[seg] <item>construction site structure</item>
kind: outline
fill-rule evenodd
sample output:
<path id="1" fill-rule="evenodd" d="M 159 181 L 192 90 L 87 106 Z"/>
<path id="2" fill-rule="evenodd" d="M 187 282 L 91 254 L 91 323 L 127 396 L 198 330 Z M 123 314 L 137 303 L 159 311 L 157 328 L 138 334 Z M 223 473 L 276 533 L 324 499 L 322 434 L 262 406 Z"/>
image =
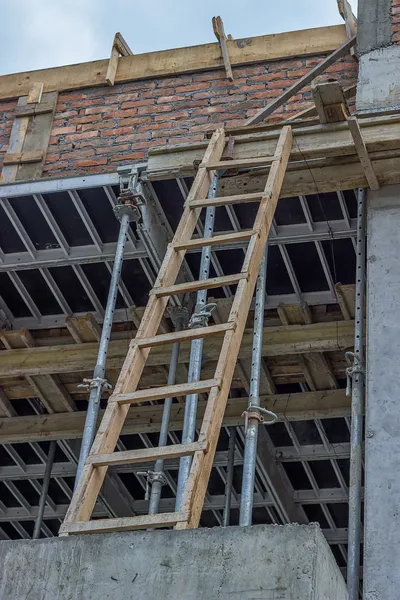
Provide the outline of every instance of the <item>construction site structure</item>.
<path id="1" fill-rule="evenodd" d="M 395 381 L 399 350 L 397 325 L 400 161 L 399 78 L 400 4 L 395 0 L 360 0 L 358 20 L 347 0 L 337 0 L 343 25 L 237 40 L 226 34 L 221 16 L 211 20 L 216 43 L 140 55 L 133 52 L 120 32 L 114 35 L 109 60 L 0 76 L 0 412 L 0 513 L 1 599 L 115 598 L 207 600 L 212 597 L 350 600 L 397 599 L 399 565 L 396 467 L 399 444 Z"/>

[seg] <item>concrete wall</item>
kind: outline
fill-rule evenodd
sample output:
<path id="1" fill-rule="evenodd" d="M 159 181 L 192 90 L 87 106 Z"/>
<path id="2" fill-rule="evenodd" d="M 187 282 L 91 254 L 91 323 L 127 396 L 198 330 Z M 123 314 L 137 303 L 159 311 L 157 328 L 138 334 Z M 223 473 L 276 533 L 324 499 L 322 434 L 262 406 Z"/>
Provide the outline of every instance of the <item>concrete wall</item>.
<path id="1" fill-rule="evenodd" d="M 398 600 L 400 587 L 400 510 L 399 506 L 400 490 L 400 334 L 400 186 L 388 186 L 378 192 L 370 193 L 368 215 L 367 322 L 366 451 L 364 558 L 364 600 Z"/>
<path id="2" fill-rule="evenodd" d="M 399 67 L 400 55 L 400 0 L 359 0 L 358 7 L 358 51 L 360 55 L 358 88 L 357 93 L 357 110 L 362 111 L 371 111 L 400 108 L 400 71 Z"/>
<path id="3" fill-rule="evenodd" d="M 181 532 L 169 531 L 138 532 L 29 541 L 25 540 L 0 542 L 0 596 L 2 600 L 205 600 L 344 600 L 348 598 L 344 582 L 333 556 L 317 525 L 306 526 L 289 525 L 285 526 L 259 526 L 248 528 L 237 527 L 194 530 Z"/>

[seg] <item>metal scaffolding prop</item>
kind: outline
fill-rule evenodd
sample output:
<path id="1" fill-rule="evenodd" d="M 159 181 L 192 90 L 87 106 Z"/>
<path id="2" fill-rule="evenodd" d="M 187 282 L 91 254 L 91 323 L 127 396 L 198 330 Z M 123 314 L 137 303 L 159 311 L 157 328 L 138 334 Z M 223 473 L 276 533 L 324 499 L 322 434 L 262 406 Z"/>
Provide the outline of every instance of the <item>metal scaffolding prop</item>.
<path id="1" fill-rule="evenodd" d="M 350 463 L 349 496 L 348 554 L 348 562 L 347 581 L 350 600 L 359 600 L 360 574 L 361 509 L 362 487 L 362 469 L 363 419 L 365 392 L 364 337 L 365 299 L 365 288 L 366 266 L 365 262 L 366 250 L 366 235 L 365 212 L 366 189 L 358 189 L 358 223 L 357 227 L 355 321 L 354 352 L 346 352 L 346 358 L 349 364 L 347 369 L 348 385 L 347 393 L 352 396 L 351 409 L 351 440 Z"/>
<path id="2" fill-rule="evenodd" d="M 40 496 L 37 518 L 36 519 L 32 539 L 39 539 L 41 530 L 43 523 L 43 519 L 50 481 L 54 460 L 57 443 L 56 441 L 50 442 L 49 450 L 44 478 Z"/>
<path id="3" fill-rule="evenodd" d="M 191 443 L 195 439 L 198 393 L 186 395 L 183 432 L 182 437 L 182 443 Z M 215 305 L 207 304 L 207 289 L 197 291 L 195 310 L 189 322 L 189 327 L 194 328 L 208 326 L 210 316 Z M 200 381 L 204 338 L 192 340 L 191 345 L 188 378 L 188 382 Z M 180 510 L 181 505 L 190 470 L 192 459 L 191 455 L 180 458 L 180 465 L 176 501 L 176 511 Z M 203 281 L 209 278 L 211 262 L 211 246 L 204 246 L 202 250 L 199 274 L 199 280 Z M 204 239 L 211 238 L 214 230 L 216 207 L 207 207 L 204 228 Z M 211 183 L 208 194 L 208 199 L 215 199 L 221 172 L 217 171 Z"/>
<path id="4" fill-rule="evenodd" d="M 264 423 L 263 413 L 273 418 L 268 423 L 274 423 L 277 418 L 275 414 L 260 406 L 260 376 L 262 356 L 262 341 L 264 316 L 267 258 L 268 249 L 266 245 L 257 282 L 252 355 L 250 387 L 249 405 L 244 414 L 245 418 L 245 448 L 239 525 L 244 526 L 252 526 L 252 514 L 257 451 L 258 429 L 260 423 Z"/>
<path id="5" fill-rule="evenodd" d="M 114 314 L 124 255 L 124 251 L 130 222 L 139 220 L 140 214 L 130 182 L 126 187 L 122 182 L 120 201 L 114 208 L 114 214 L 120 222 L 120 227 L 115 257 L 112 272 L 104 319 L 98 351 L 97 360 L 92 379 L 85 379 L 80 385 L 90 390 L 87 413 L 80 452 L 75 483 L 75 487 L 81 475 L 95 436 L 97 422 L 100 406 L 101 395 L 104 390 L 110 390 L 111 386 L 105 377 L 106 373 L 106 362 Z"/>

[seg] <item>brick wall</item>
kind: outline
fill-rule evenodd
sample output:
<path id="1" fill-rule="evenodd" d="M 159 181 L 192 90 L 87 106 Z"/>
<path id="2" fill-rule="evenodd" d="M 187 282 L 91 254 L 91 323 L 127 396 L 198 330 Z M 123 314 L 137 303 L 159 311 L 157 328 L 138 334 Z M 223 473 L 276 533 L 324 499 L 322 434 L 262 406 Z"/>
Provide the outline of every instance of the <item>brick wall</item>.
<path id="1" fill-rule="evenodd" d="M 228 82 L 222 70 L 159 79 L 139 81 L 108 87 L 87 89 L 60 93 L 56 111 L 43 176 L 51 176 L 90 173 L 114 170 L 120 165 L 144 160 L 149 146 L 182 143 L 204 139 L 205 132 L 220 126 L 241 126 L 246 119 L 289 87 L 324 57 L 318 56 L 258 64 L 233 69 L 234 82 Z M 357 78 L 356 64 L 349 56 L 332 65 L 323 77 L 339 79 L 345 87 L 354 84 Z M 7 149 L 7 143 L 13 120 L 13 111 L 17 101 L 0 103 L 0 158 Z M 276 119 L 281 119 L 310 106 L 310 88 L 305 88 L 272 116 Z"/>
<path id="2" fill-rule="evenodd" d="M 392 0 L 392 43 L 400 43 L 400 0 Z"/>

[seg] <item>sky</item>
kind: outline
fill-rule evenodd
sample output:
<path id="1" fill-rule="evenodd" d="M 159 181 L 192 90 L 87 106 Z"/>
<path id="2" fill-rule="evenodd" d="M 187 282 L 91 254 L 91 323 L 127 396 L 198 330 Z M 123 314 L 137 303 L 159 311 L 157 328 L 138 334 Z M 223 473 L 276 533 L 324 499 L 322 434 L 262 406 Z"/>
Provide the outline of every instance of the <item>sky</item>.
<path id="1" fill-rule="evenodd" d="M 129 0 L 0 0 L 2 19 L 0 27 L 0 74 L 13 73 L 101 59 L 109 56 L 114 35 L 118 30 L 122 33 L 134 54 L 201 44 L 215 41 L 211 21 L 212 17 L 219 15 L 223 18 L 226 34 L 231 34 L 234 39 L 344 23 L 338 12 L 336 0 Z M 357 0 L 350 0 L 356 15 Z"/>

